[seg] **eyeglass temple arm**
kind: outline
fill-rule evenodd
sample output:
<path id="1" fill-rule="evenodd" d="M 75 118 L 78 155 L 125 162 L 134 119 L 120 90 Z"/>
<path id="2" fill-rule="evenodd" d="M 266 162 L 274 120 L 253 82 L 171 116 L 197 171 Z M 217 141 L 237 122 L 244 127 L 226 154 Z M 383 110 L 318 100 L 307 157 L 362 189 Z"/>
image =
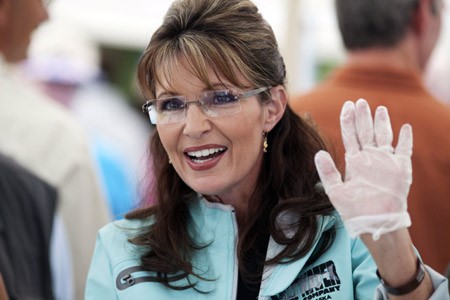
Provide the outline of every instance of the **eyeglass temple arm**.
<path id="1" fill-rule="evenodd" d="M 148 113 L 148 108 L 151 104 L 152 106 L 153 101 L 147 101 L 147 102 L 143 104 L 141 108 L 142 110 L 143 111 L 141 112 Z"/>
<path id="2" fill-rule="evenodd" d="M 273 87 L 271 86 L 265 86 L 267 87 L 262 87 L 257 89 L 242 93 L 240 96 L 240 98 L 247 98 L 253 96 L 270 89 Z"/>

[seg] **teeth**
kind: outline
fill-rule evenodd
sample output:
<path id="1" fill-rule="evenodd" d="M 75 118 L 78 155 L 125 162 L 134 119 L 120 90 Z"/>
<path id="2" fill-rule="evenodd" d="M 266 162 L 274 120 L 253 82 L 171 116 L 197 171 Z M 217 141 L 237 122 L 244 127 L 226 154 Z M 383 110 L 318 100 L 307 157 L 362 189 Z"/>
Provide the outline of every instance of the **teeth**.
<path id="1" fill-rule="evenodd" d="M 218 152 L 223 151 L 226 149 L 224 148 L 213 148 L 209 149 L 205 149 L 197 151 L 187 152 L 187 153 L 189 156 L 198 158 L 205 157 Z"/>

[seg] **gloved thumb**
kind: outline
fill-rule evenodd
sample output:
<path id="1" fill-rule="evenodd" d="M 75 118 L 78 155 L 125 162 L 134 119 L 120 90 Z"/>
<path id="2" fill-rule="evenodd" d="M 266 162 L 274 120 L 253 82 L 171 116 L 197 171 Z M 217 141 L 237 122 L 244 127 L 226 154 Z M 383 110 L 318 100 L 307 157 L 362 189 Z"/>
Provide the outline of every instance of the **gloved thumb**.
<path id="1" fill-rule="evenodd" d="M 315 156 L 315 164 L 320 178 L 326 193 L 329 195 L 329 191 L 334 188 L 343 185 L 342 177 L 339 171 L 338 171 L 332 158 L 328 152 L 322 150 L 317 152 Z"/>

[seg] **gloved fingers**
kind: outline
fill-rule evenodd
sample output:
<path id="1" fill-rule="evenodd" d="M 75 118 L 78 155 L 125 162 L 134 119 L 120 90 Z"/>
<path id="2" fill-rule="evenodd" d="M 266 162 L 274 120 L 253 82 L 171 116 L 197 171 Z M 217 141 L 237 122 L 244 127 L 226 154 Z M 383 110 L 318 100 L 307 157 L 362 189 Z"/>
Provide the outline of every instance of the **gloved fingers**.
<path id="1" fill-rule="evenodd" d="M 410 124 L 404 124 L 401 128 L 397 145 L 395 149 L 395 154 L 409 156 L 407 157 L 411 157 L 412 154 L 413 140 L 412 128 Z"/>
<path id="2" fill-rule="evenodd" d="M 341 174 L 337 169 L 333 160 L 328 152 L 322 150 L 317 152 L 315 156 L 315 164 L 320 178 L 324 188 L 326 192 L 330 197 L 329 191 L 335 187 L 343 184 Z"/>
<path id="3" fill-rule="evenodd" d="M 347 155 L 354 155 L 360 150 L 360 146 L 358 140 L 356 129 L 355 120 L 356 120 L 355 113 L 355 107 L 354 103 L 350 101 L 346 101 L 343 106 L 341 112 L 340 117 L 341 133 L 345 150 Z"/>
<path id="4" fill-rule="evenodd" d="M 373 121 L 370 108 L 366 100 L 362 99 L 358 99 L 355 104 L 357 136 L 361 146 L 363 149 L 368 146 L 374 146 L 375 144 Z"/>
<path id="5" fill-rule="evenodd" d="M 392 144 L 393 138 L 393 133 L 391 124 L 387 108 L 383 106 L 378 106 L 375 112 L 374 129 L 375 139 L 377 146 L 381 148 L 385 148 L 391 152 L 393 152 Z"/>

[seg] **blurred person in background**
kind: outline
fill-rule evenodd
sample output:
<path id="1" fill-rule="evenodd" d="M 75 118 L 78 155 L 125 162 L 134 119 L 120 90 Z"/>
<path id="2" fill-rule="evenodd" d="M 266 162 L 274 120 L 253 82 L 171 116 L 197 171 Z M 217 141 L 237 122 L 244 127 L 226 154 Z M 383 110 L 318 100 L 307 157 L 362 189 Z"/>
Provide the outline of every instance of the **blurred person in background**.
<path id="1" fill-rule="evenodd" d="M 25 58 L 32 33 L 37 26 L 48 18 L 47 10 L 41 0 L 2 0 L 0 4 L 0 152 L 12 158 L 24 167 L 56 188 L 58 196 L 58 205 L 69 239 L 74 271 L 76 299 L 82 299 L 86 276 L 97 230 L 110 220 L 106 201 L 101 190 L 92 160 L 86 135 L 82 128 L 62 106 L 51 101 L 40 92 L 28 86 L 25 81 L 19 79 L 13 71 L 13 65 Z M 69 280 L 73 277 L 68 275 L 61 280 Z"/>
<path id="2" fill-rule="evenodd" d="M 146 122 L 138 112 L 132 108 L 128 101 L 106 78 L 100 67 L 101 57 L 99 45 L 85 33 L 75 27 L 55 21 L 51 21 L 41 26 L 34 36 L 30 48 L 28 58 L 22 65 L 21 69 L 26 77 L 37 83 L 40 88 L 53 99 L 66 106 L 83 125 L 89 134 L 92 147 L 108 202 L 114 219 L 122 218 L 124 214 L 133 208 L 140 194 L 138 187 L 139 179 L 145 171 L 146 161 L 146 143 L 150 132 Z"/>
<path id="3" fill-rule="evenodd" d="M 44 299 L 73 300 L 72 266 L 68 243 L 60 216 L 56 213 L 57 203 L 57 193 L 56 189 L 27 170 L 8 157 L 0 155 L 0 273 L 4 279 L 5 290 L 11 299 Z"/>
<path id="4" fill-rule="evenodd" d="M 3 277 L 0 271 L 0 300 L 8 300 L 9 298 L 7 294 L 6 288 L 4 284 Z"/>
<path id="5" fill-rule="evenodd" d="M 339 128 L 339 114 L 342 104 L 347 100 L 366 99 L 372 107 L 382 105 L 387 107 L 392 118 L 393 131 L 397 132 L 402 124 L 409 123 L 414 127 L 414 152 L 412 157 L 414 176 L 408 203 L 413 225 L 410 230 L 414 242 L 424 259 L 439 272 L 443 272 L 450 261 L 450 220 L 448 216 L 450 209 L 450 136 L 447 132 L 450 127 L 450 108 L 433 97 L 425 87 L 422 78 L 423 72 L 438 39 L 441 29 L 443 0 L 385 0 L 371 1 L 349 0 L 335 0 L 337 15 L 343 42 L 348 52 L 347 62 L 326 80 L 308 93 L 292 98 L 290 104 L 294 111 L 300 115 L 310 115 L 323 135 L 335 149 L 337 165 L 342 172 L 345 166 L 344 157 L 344 149 Z"/>

